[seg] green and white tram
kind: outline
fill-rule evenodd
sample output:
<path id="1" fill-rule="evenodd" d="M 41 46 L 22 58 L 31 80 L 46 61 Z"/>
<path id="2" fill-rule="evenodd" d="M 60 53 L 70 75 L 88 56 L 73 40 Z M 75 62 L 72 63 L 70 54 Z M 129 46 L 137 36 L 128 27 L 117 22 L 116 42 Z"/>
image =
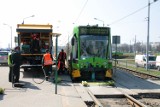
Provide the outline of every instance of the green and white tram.
<path id="1" fill-rule="evenodd" d="M 71 42 L 71 50 L 69 64 L 69 72 L 73 80 L 77 78 L 81 78 L 81 80 L 104 80 L 107 78 L 112 78 L 112 68 L 111 41 L 110 28 L 108 27 L 89 26 L 88 26 L 78 26 L 74 28 L 73 32 L 73 36 Z"/>

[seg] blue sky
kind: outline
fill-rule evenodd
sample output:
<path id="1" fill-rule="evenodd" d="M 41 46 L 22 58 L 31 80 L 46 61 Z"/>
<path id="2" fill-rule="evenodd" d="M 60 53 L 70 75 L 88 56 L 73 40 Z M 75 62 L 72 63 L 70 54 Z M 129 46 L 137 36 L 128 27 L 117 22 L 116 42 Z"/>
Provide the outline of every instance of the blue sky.
<path id="1" fill-rule="evenodd" d="M 0 47 L 8 47 L 10 42 L 11 34 L 9 26 L 13 26 L 12 27 L 12 38 L 14 39 L 14 36 L 17 36 L 16 31 L 16 25 L 22 23 L 23 19 L 24 18 L 35 14 L 35 17 L 25 19 L 23 23 L 30 24 L 48 24 L 48 23 L 53 25 L 53 31 L 56 32 L 62 33 L 61 37 L 59 37 L 59 45 L 65 45 L 68 40 L 68 35 L 71 35 L 73 27 L 79 25 L 93 25 L 97 24 L 100 26 L 104 25 L 102 21 L 94 20 L 94 17 L 104 21 L 105 26 L 110 25 L 111 29 L 111 35 L 121 35 L 121 43 L 129 43 L 133 44 L 136 35 L 137 41 L 145 43 L 147 39 L 147 19 L 146 21 L 148 9 L 147 7 L 131 15 L 130 14 L 148 5 L 148 0 L 5 0 L 0 2 L 0 38 L 1 36 L 0 43 Z M 150 18 L 150 42 L 160 42 L 160 11 L 160 0 L 152 4 L 150 10 L 151 11 Z M 129 15 L 130 16 L 120 21 L 116 21 Z M 3 25 L 3 23 L 10 25 L 8 26 Z M 154 0 L 150 0 L 151 3 Z M 13 47 L 14 45 L 14 40 L 13 41 Z"/>

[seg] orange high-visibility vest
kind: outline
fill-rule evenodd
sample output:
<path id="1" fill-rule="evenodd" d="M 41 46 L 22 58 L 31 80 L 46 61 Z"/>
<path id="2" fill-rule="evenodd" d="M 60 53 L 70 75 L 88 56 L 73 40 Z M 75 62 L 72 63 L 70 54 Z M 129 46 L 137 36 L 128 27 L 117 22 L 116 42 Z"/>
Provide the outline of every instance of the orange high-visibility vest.
<path id="1" fill-rule="evenodd" d="M 44 56 L 44 65 L 52 65 L 53 63 L 51 56 L 49 53 L 45 53 L 47 54 L 44 54 L 43 58 Z"/>

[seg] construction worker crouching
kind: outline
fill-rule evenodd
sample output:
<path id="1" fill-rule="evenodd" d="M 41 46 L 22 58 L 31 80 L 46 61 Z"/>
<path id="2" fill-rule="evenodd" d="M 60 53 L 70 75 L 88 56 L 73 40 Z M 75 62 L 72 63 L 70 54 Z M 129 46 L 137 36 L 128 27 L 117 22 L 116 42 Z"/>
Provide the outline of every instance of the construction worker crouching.
<path id="1" fill-rule="evenodd" d="M 45 72 L 46 80 L 47 82 L 48 80 L 48 78 L 52 72 L 52 70 L 53 58 L 51 54 L 50 54 L 48 49 L 46 49 L 46 53 L 43 55 L 42 62 L 43 68 Z"/>

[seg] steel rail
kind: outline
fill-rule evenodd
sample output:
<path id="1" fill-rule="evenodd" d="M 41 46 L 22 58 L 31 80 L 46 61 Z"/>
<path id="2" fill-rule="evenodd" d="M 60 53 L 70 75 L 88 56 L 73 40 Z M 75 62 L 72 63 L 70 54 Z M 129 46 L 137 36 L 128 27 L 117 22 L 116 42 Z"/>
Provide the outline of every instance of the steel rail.
<path id="1" fill-rule="evenodd" d="M 103 106 L 97 99 L 90 90 L 86 88 L 87 91 L 93 100 L 95 104 L 95 107 L 103 107 Z"/>
<path id="2" fill-rule="evenodd" d="M 131 96 L 127 94 L 122 90 L 117 88 L 123 95 L 124 93 L 124 95 L 129 103 L 133 106 L 131 107 L 148 107 L 142 103 Z"/>
<path id="3" fill-rule="evenodd" d="M 134 98 L 127 94 L 123 93 L 125 97 L 126 97 L 128 101 L 132 106 L 133 107 L 148 107 L 142 103 Z"/>
<path id="4" fill-rule="evenodd" d="M 160 77 L 149 74 L 144 73 L 132 70 L 127 68 L 121 67 L 116 67 L 122 69 L 123 69 L 127 71 L 135 73 L 141 76 L 141 75 L 145 76 L 146 78 L 146 75 L 148 79 L 149 78 L 160 79 Z M 141 77 L 141 78 L 142 78 L 143 77 Z"/>

